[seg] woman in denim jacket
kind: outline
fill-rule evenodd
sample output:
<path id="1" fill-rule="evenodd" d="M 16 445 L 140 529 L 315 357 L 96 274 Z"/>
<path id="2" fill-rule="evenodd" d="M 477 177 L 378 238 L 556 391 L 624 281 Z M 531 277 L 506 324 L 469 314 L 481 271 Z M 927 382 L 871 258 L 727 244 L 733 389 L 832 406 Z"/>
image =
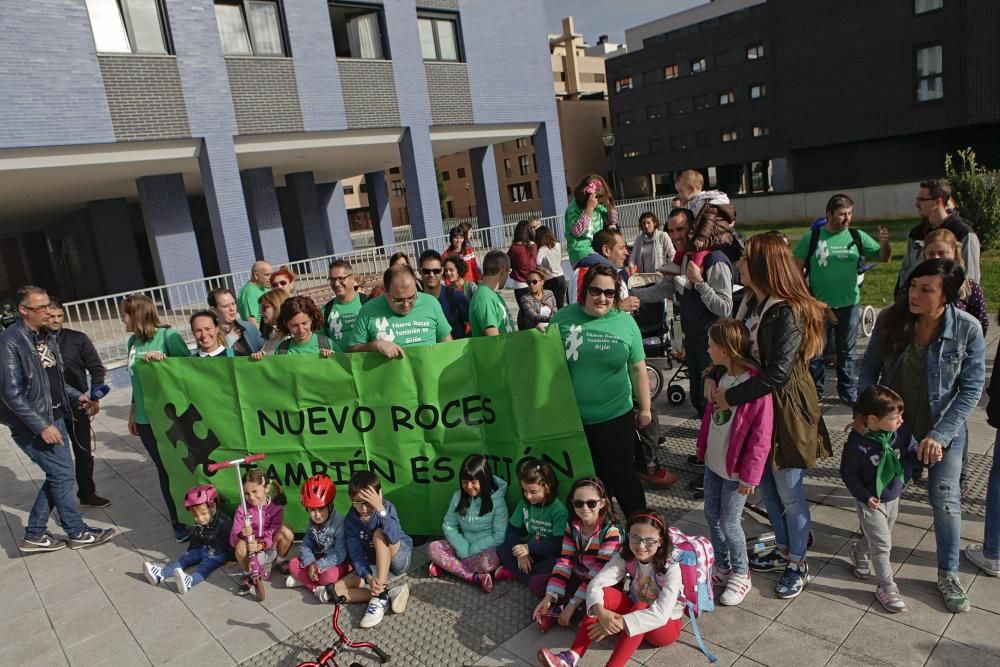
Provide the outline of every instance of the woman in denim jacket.
<path id="1" fill-rule="evenodd" d="M 880 315 L 862 362 L 858 389 L 859 394 L 875 383 L 891 387 L 905 399 L 904 424 L 897 437 L 909 439 L 910 464 L 918 460 L 930 466 L 928 493 L 933 512 L 938 562 L 938 588 L 949 611 L 962 613 L 970 608 L 967 595 L 958 577 L 961 521 L 961 495 L 959 482 L 964 448 L 967 444 L 966 419 L 979 401 L 985 382 L 985 342 L 979 321 L 954 306 L 965 278 L 964 271 L 952 260 L 932 259 L 919 264 L 906 279 L 906 300 L 901 299 Z"/>

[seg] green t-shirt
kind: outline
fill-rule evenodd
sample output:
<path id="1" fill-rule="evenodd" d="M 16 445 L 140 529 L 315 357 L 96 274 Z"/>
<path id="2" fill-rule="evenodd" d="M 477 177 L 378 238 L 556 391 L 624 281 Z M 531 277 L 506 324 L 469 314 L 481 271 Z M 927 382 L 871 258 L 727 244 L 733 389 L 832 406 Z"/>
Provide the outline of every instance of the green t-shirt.
<path id="1" fill-rule="evenodd" d="M 340 352 L 345 352 L 349 346 L 357 317 L 362 307 L 362 299 L 360 293 L 356 293 L 354 298 L 350 302 L 342 303 L 333 298 L 324 308 L 325 312 L 329 307 L 329 314 L 326 320 L 323 331 L 329 338 L 334 349 Z"/>
<path id="2" fill-rule="evenodd" d="M 287 351 L 288 354 L 310 354 L 319 355 L 320 349 L 317 333 L 313 333 L 307 341 L 301 344 L 295 342 L 294 339 L 289 339 L 289 343 Z"/>
<path id="3" fill-rule="evenodd" d="M 134 407 L 134 419 L 137 424 L 149 424 L 150 420 L 145 410 L 143 390 L 135 369 L 136 363 L 143 363 L 142 358 L 146 352 L 155 351 L 160 351 L 169 357 L 190 357 L 191 354 L 186 343 L 177 331 L 168 327 L 160 327 L 149 341 L 141 341 L 133 334 L 129 339 L 127 344 L 128 354 L 127 368 L 130 376 L 132 388 L 132 400 Z"/>
<path id="4" fill-rule="evenodd" d="M 575 199 L 571 197 L 570 202 L 564 214 L 566 244 L 570 262 L 575 265 L 579 260 L 593 253 L 592 241 L 595 234 L 605 227 L 610 218 L 608 210 L 603 204 L 598 204 L 590 216 L 589 224 L 581 236 L 575 236 L 572 231 L 577 221 L 586 210 L 578 205 Z"/>
<path id="5" fill-rule="evenodd" d="M 392 311 L 387 300 L 388 295 L 383 295 L 369 301 L 361 307 L 356 318 L 348 347 L 380 340 L 394 342 L 401 347 L 414 347 L 432 345 L 451 334 L 451 325 L 447 320 L 437 299 L 422 292 L 418 292 L 416 301 L 408 314 L 400 315 Z"/>
<path id="6" fill-rule="evenodd" d="M 568 511 L 566 505 L 557 498 L 545 506 L 528 505 L 522 497 L 509 515 L 509 521 L 512 526 L 522 530 L 526 537 L 526 543 L 537 542 L 545 538 L 556 536 L 561 536 L 564 532 L 568 517 Z"/>
<path id="7" fill-rule="evenodd" d="M 268 291 L 260 287 L 252 281 L 246 284 L 240 291 L 237 301 L 237 307 L 240 318 L 246 320 L 252 317 L 259 323 L 261 320 L 261 308 L 259 302 L 260 297 Z"/>
<path id="8" fill-rule="evenodd" d="M 604 316 L 597 318 L 589 316 L 578 303 L 558 310 L 549 323 L 557 325 L 564 343 L 566 356 L 582 421 L 587 425 L 605 422 L 620 416 L 633 409 L 632 389 L 629 368 L 645 358 L 640 330 L 633 317 L 627 313 L 614 309 Z"/>
<path id="9" fill-rule="evenodd" d="M 832 308 L 838 308 L 856 305 L 860 302 L 860 293 L 857 273 L 859 257 L 858 248 L 854 247 L 852 236 L 847 228 L 833 235 L 823 226 L 819 232 L 819 239 L 813 257 L 807 259 L 810 263 L 808 278 L 812 294 Z M 861 250 L 866 258 L 877 258 L 881 249 L 878 242 L 864 231 L 857 230 L 863 246 Z M 806 255 L 809 250 L 811 231 L 801 238 L 793 250 L 793 255 L 803 262 L 807 261 Z"/>
<path id="10" fill-rule="evenodd" d="M 480 284 L 472 298 L 469 308 L 469 320 L 472 337 L 484 336 L 486 327 L 496 327 L 500 334 L 512 333 L 516 330 L 514 321 L 502 296 L 484 284 Z"/>

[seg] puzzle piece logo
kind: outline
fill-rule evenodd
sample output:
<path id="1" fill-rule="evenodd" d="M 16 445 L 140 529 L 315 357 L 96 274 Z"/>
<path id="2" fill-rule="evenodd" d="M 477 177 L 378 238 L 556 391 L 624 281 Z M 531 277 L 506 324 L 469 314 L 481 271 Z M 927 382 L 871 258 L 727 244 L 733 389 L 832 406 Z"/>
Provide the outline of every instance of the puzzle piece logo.
<path id="1" fill-rule="evenodd" d="M 339 340 L 342 336 L 343 325 L 340 313 L 335 310 L 331 314 L 328 323 L 328 328 L 331 333 L 333 338 Z"/>
<path id="2" fill-rule="evenodd" d="M 828 266 L 828 259 L 830 254 L 827 241 L 821 240 L 819 242 L 815 253 L 817 260 L 819 266 L 824 267 Z"/>
<path id="3" fill-rule="evenodd" d="M 579 348 L 582 343 L 582 326 L 573 324 L 570 328 L 570 334 L 566 340 L 566 359 L 576 361 L 579 359 Z"/>
<path id="4" fill-rule="evenodd" d="M 375 322 L 377 328 L 376 339 L 389 342 L 393 342 L 395 337 L 393 332 L 388 331 L 389 323 L 387 318 L 377 318 Z"/>
<path id="5" fill-rule="evenodd" d="M 199 466 L 206 466 L 214 462 L 209 457 L 221 444 L 217 436 L 209 429 L 205 438 L 199 437 L 194 430 L 195 424 L 202 421 L 202 416 L 198 410 L 192 403 L 183 414 L 178 415 L 176 406 L 169 402 L 164 409 L 165 414 L 173 423 L 170 429 L 165 433 L 176 448 L 178 442 L 185 443 L 188 453 L 183 462 L 190 472 L 194 473 Z"/>

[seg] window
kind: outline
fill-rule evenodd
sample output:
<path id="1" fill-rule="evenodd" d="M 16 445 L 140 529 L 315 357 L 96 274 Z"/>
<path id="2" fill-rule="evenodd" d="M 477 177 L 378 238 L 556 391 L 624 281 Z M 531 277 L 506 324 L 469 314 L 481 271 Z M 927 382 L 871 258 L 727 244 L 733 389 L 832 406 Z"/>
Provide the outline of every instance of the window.
<path id="1" fill-rule="evenodd" d="M 459 43 L 459 37 L 458 16 L 454 14 L 426 13 L 420 12 L 418 16 L 419 31 L 422 55 L 425 60 L 433 60 L 457 62 L 461 60 L 461 53 Z"/>
<path id="2" fill-rule="evenodd" d="M 512 177 L 512 170 L 511 163 L 510 159 L 505 158 L 503 162 L 505 175 L 508 178 Z"/>
<path id="3" fill-rule="evenodd" d="M 393 167 L 389 169 L 389 173 L 392 174 L 399 174 L 400 172 L 400 167 Z"/>
<path id="4" fill-rule="evenodd" d="M 634 111 L 626 111 L 618 114 L 618 124 L 622 126 L 626 126 L 632 124 L 634 117 Z"/>
<path id="5" fill-rule="evenodd" d="M 367 184 L 366 182 L 362 182 L 359 187 L 359 194 L 367 194 L 368 190 L 367 189 Z"/>
<path id="6" fill-rule="evenodd" d="M 517 203 L 532 200 L 532 189 L 530 183 L 521 183 L 508 186 L 508 190 L 513 203 Z"/>
<path id="7" fill-rule="evenodd" d="M 680 99 L 667 101 L 667 115 L 679 115 L 690 112 L 693 108 L 692 103 L 692 98 L 684 98 Z"/>
<path id="8" fill-rule="evenodd" d="M 622 155 L 624 159 L 629 159 L 641 156 L 641 149 L 640 145 L 636 144 L 631 145 L 623 146 L 622 151 Z"/>
<path id="9" fill-rule="evenodd" d="M 715 52 L 714 57 L 714 67 L 724 67 L 732 64 L 732 50 Z"/>
<path id="10" fill-rule="evenodd" d="M 678 65 L 674 64 L 664 67 L 664 79 L 668 80 L 676 78 L 679 76 L 679 70 Z"/>
<path id="11" fill-rule="evenodd" d="M 388 59 L 388 52 L 385 34 L 384 10 L 380 6 L 366 5 L 356 5 L 337 2 L 329 4 L 329 12 L 333 33 L 336 56 L 340 58 L 371 59 Z"/>
<path id="12" fill-rule="evenodd" d="M 732 104 L 735 100 L 735 95 L 734 91 L 724 91 L 719 94 L 719 106 L 723 105 Z"/>
<path id="13" fill-rule="evenodd" d="M 661 118 L 665 115 L 665 106 L 662 104 L 655 105 L 649 106 L 646 109 L 646 114 L 647 120 L 653 120 Z"/>
<path id="14" fill-rule="evenodd" d="M 346 195 L 353 195 L 355 191 L 353 185 L 346 185 L 344 186 L 343 187 L 343 194 Z"/>
<path id="15" fill-rule="evenodd" d="M 232 55 L 285 56 L 280 15 L 278 3 L 272 0 L 216 0 L 214 6 L 224 54 Z"/>
<path id="16" fill-rule="evenodd" d="M 652 85 L 663 81 L 664 79 L 663 73 L 661 69 L 658 68 L 650 70 L 644 72 L 642 78 L 644 85 Z"/>
<path id="17" fill-rule="evenodd" d="M 523 138 L 518 138 L 515 143 L 517 149 L 526 148 L 528 142 L 526 138 L 522 137 Z"/>
<path id="18" fill-rule="evenodd" d="M 735 141 L 738 139 L 738 133 L 734 128 L 729 130 L 723 130 L 721 134 L 721 141 L 724 143 Z"/>
<path id="19" fill-rule="evenodd" d="M 712 99 L 712 95 L 708 94 L 700 95 L 694 98 L 694 110 L 701 110 L 706 109 L 711 107 Z"/>
<path id="20" fill-rule="evenodd" d="M 457 168 L 456 173 L 457 178 L 465 178 L 466 176 L 466 170 L 463 168 Z"/>
<path id="21" fill-rule="evenodd" d="M 405 186 L 403 180 L 396 179 L 391 182 L 392 191 L 393 195 L 397 197 L 401 197 L 405 195 Z"/>
<path id="22" fill-rule="evenodd" d="M 633 81 L 631 76 L 616 80 L 615 84 L 616 92 L 621 92 L 624 90 L 628 90 L 633 88 Z"/>
<path id="23" fill-rule="evenodd" d="M 764 48 L 763 44 L 754 44 L 746 47 L 746 56 L 747 60 L 755 60 L 764 57 Z"/>
<path id="24" fill-rule="evenodd" d="M 602 124 L 602 128 L 605 129 L 608 127 L 608 121 L 607 116 L 602 116 L 601 118 Z"/>
<path id="25" fill-rule="evenodd" d="M 752 84 L 749 90 L 751 99 L 759 99 L 764 97 L 767 95 L 766 84 L 762 83 Z"/>
<path id="26" fill-rule="evenodd" d="M 914 0 L 914 14 L 920 14 L 937 10 L 942 9 L 944 4 L 944 0 Z"/>
<path id="27" fill-rule="evenodd" d="M 450 179 L 450 172 L 448 171 L 443 171 L 442 174 L 442 181 L 449 181 Z"/>
<path id="28" fill-rule="evenodd" d="M 764 124 L 757 124 L 752 127 L 752 136 L 756 138 L 757 137 L 764 137 L 769 136 L 769 126 Z"/>
<path id="29" fill-rule="evenodd" d="M 939 44 L 921 48 L 916 51 L 916 87 L 917 101 L 922 102 L 943 98 L 943 47 Z"/>
<path id="30" fill-rule="evenodd" d="M 606 81 L 605 74 L 601 73 L 596 73 L 592 76 L 594 76 L 594 82 L 597 83 L 605 83 Z"/>
<path id="31" fill-rule="evenodd" d="M 530 166 L 529 157 L 525 155 L 518 157 L 519 171 L 521 176 L 525 176 L 529 175 L 530 171 Z"/>
<path id="32" fill-rule="evenodd" d="M 702 73 L 707 70 L 707 63 L 705 58 L 700 58 L 702 59 L 692 60 L 690 64 L 692 74 Z"/>
<path id="33" fill-rule="evenodd" d="M 692 137 L 689 135 L 679 135 L 670 137 L 670 146 L 671 150 L 683 150 L 688 148 L 692 142 Z"/>
<path id="34" fill-rule="evenodd" d="M 139 53 L 164 54 L 168 52 L 166 32 L 159 0 L 86 0 L 97 52 L 109 53 Z"/>

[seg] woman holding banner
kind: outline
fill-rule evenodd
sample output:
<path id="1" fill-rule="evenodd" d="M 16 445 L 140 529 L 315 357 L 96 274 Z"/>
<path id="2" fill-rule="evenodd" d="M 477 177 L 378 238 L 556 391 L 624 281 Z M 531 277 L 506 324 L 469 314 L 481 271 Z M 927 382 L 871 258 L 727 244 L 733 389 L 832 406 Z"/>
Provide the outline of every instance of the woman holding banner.
<path id="1" fill-rule="evenodd" d="M 631 456 L 621 456 L 623 443 L 629 443 L 628 452 L 636 436 L 636 427 L 643 428 L 651 422 L 651 404 L 642 339 L 638 326 L 631 316 L 618 308 L 620 300 L 620 279 L 614 269 L 607 265 L 594 265 L 585 274 L 581 289 L 582 303 L 572 304 L 556 312 L 550 323 L 558 327 L 566 349 L 566 356 L 579 409 L 596 472 L 627 516 L 646 507 L 644 492 Z"/>

